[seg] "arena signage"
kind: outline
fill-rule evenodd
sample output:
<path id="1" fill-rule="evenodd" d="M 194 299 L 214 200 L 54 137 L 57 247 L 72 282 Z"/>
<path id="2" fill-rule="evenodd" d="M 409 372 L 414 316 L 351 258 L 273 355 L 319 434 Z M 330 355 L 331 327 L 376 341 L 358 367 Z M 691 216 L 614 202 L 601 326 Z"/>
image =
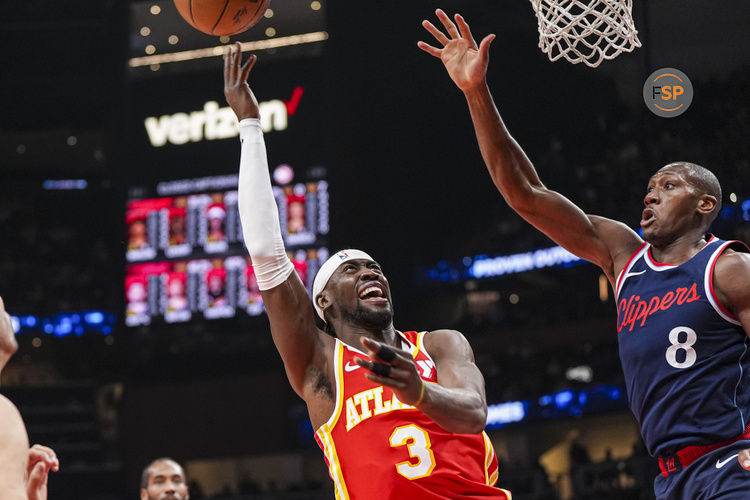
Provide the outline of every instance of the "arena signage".
<path id="1" fill-rule="evenodd" d="M 486 278 L 518 273 L 555 266 L 578 263 L 582 260 L 561 247 L 556 246 L 523 253 L 485 258 L 476 258 L 469 269 L 470 276 L 474 278 Z"/>
<path id="2" fill-rule="evenodd" d="M 144 123 L 149 140 L 153 147 L 161 147 L 167 144 L 179 145 L 206 140 L 215 140 L 232 138 L 238 135 L 237 119 L 229 106 L 222 107 L 215 101 L 209 101 L 204 104 L 203 109 L 190 112 L 180 112 L 169 115 L 163 115 L 159 117 L 152 116 L 145 118 Z M 303 87 L 296 87 L 288 101 L 276 99 L 259 103 L 261 126 L 264 132 L 287 130 L 289 116 L 293 115 L 297 110 L 303 91 Z"/>
<path id="3" fill-rule="evenodd" d="M 559 246 L 554 246 L 516 254 L 491 256 L 485 255 L 478 255 L 474 257 L 466 257 L 460 262 L 449 263 L 444 261 L 439 262 L 435 267 L 421 270 L 420 274 L 430 281 L 457 282 L 461 280 L 492 278 L 552 267 L 567 267 L 586 262 Z"/>

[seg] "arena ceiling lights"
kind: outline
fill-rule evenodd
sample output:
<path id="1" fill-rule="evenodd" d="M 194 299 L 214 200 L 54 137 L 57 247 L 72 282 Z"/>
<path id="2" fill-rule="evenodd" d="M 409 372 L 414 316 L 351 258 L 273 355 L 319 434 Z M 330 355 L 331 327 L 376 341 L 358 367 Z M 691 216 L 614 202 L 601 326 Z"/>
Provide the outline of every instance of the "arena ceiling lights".
<path id="1" fill-rule="evenodd" d="M 230 36 L 215 36 L 202 33 L 194 28 L 181 17 L 172 1 L 153 1 L 131 2 L 128 35 L 128 73 L 130 78 L 139 79 L 196 70 L 213 70 L 221 65 L 220 57 L 231 43 L 241 42 L 243 51 L 261 52 L 264 60 L 298 57 L 314 57 L 320 54 L 325 41 L 329 38 L 325 21 L 325 7 L 323 2 L 304 0 L 287 0 L 273 3 L 260 21 L 245 32 Z"/>

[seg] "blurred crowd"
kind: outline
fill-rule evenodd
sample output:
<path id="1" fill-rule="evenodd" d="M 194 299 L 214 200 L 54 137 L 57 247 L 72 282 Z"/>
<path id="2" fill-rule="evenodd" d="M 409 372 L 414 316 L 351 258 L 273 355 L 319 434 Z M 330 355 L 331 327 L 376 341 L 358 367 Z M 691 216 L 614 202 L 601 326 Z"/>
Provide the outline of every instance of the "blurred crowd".
<path id="1" fill-rule="evenodd" d="M 121 224 L 118 217 L 120 207 L 115 206 L 111 190 L 91 188 L 85 190 L 53 191 L 42 189 L 43 181 L 4 183 L 0 188 L 0 231 L 3 235 L 0 247 L 0 286 L 9 311 L 14 314 L 52 315 L 57 313 L 93 309 L 119 311 L 121 264 L 121 252 L 116 234 Z"/>

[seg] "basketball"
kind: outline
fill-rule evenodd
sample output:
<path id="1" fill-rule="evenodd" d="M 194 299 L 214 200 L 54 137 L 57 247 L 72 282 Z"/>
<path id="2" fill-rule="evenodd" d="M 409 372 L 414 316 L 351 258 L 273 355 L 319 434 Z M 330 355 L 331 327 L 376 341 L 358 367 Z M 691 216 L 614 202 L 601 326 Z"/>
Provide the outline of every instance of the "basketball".
<path id="1" fill-rule="evenodd" d="M 238 34 L 256 24 L 266 11 L 269 0 L 173 0 L 181 16 L 191 25 L 200 31 L 209 35 L 222 36 Z"/>

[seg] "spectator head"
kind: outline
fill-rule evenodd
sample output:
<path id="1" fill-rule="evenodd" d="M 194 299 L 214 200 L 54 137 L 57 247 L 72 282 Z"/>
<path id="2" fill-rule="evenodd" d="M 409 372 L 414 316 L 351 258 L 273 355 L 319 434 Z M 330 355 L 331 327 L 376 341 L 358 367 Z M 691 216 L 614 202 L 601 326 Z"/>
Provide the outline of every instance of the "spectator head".
<path id="1" fill-rule="evenodd" d="M 163 457 L 156 459 L 147 465 L 142 472 L 141 481 L 141 489 L 140 496 L 141 500 L 189 500 L 189 493 L 186 479 L 184 471 L 180 464 L 168 457 Z"/>

